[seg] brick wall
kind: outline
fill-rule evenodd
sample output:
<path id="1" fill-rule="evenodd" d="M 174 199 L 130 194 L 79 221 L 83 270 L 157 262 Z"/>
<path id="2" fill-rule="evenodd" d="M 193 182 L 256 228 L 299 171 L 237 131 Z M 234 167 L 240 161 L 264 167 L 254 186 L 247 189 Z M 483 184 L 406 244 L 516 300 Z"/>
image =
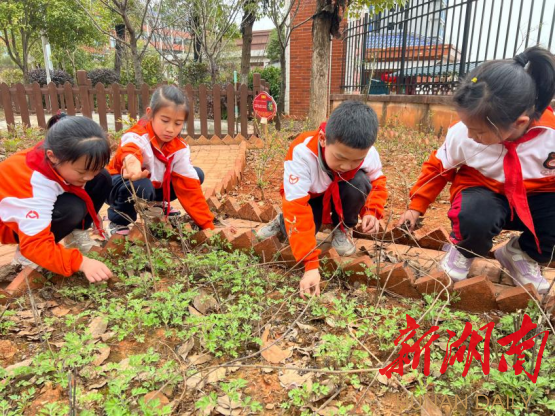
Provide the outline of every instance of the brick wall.
<path id="1" fill-rule="evenodd" d="M 294 30 L 291 37 L 290 42 L 289 60 L 287 64 L 289 68 L 288 92 L 289 98 L 289 114 L 293 116 L 298 116 L 303 117 L 308 115 L 309 106 L 312 48 L 312 21 L 310 20 Z M 343 58 L 343 41 L 340 39 L 332 39 L 331 80 L 331 93 L 340 93 L 341 77 L 341 73 Z M 316 0 L 303 0 L 293 23 L 293 26 L 298 24 L 304 21 L 314 14 L 316 6 Z M 342 22 L 342 28 L 347 26 L 346 18 Z"/>

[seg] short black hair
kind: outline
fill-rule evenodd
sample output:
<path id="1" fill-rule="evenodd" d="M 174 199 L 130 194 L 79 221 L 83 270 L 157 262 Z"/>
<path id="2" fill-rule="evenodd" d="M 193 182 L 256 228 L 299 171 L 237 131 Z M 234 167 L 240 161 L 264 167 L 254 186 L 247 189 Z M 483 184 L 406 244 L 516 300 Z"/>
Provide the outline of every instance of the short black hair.
<path id="1" fill-rule="evenodd" d="M 58 118 L 50 124 L 43 145 L 44 151 L 51 150 L 60 163 L 69 162 L 74 162 L 83 156 L 86 156 L 85 167 L 88 170 L 96 171 L 104 167 L 110 161 L 110 146 L 104 131 L 99 124 L 88 118 L 79 116 L 63 116 Z"/>
<path id="2" fill-rule="evenodd" d="M 469 117 L 478 119 L 487 124 L 492 124 L 499 128 L 507 128 L 524 113 L 534 119 L 538 119 L 546 109 L 555 95 L 555 58 L 547 49 L 537 46 L 528 49 L 511 59 L 487 61 L 471 71 L 460 84 L 453 97 L 454 102 L 457 109 L 466 113 Z"/>
<path id="3" fill-rule="evenodd" d="M 161 108 L 172 105 L 179 106 L 183 106 L 185 113 L 185 119 L 188 115 L 188 103 L 186 97 L 181 90 L 177 87 L 173 85 L 165 85 L 156 89 L 151 97 L 150 106 L 153 117 Z"/>
<path id="4" fill-rule="evenodd" d="M 349 147 L 357 149 L 367 149 L 373 146 L 377 138 L 378 126 L 378 119 L 374 110 L 362 102 L 358 101 L 349 100 L 342 103 L 333 111 L 328 120 L 325 131 L 326 143 L 331 144 L 339 142 Z"/>

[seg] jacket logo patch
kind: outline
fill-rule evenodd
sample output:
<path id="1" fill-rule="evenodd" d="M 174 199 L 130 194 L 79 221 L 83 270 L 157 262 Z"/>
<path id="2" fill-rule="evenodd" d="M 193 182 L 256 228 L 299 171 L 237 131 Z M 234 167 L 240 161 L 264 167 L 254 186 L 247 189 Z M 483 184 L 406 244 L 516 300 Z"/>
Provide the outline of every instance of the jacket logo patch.
<path id="1" fill-rule="evenodd" d="M 548 169 L 555 169 L 555 152 L 550 152 L 547 159 L 543 162 L 543 166 Z"/>
<path id="2" fill-rule="evenodd" d="M 39 219 L 39 214 L 35 211 L 31 210 L 26 214 L 26 218 L 31 219 Z"/>
<path id="3" fill-rule="evenodd" d="M 291 184 L 295 184 L 299 181 L 299 177 L 292 175 L 290 175 L 289 178 L 289 183 Z"/>

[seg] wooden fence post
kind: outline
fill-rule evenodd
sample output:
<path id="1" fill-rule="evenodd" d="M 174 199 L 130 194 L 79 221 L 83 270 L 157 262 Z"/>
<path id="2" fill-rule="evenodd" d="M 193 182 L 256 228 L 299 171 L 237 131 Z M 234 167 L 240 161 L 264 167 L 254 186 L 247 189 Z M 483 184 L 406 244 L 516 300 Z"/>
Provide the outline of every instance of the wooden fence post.
<path id="1" fill-rule="evenodd" d="M 185 87 L 185 94 L 186 94 L 189 107 L 189 111 L 187 123 L 187 135 L 194 139 L 194 130 L 195 104 L 195 100 L 193 92 L 192 84 L 187 84 Z"/>
<path id="2" fill-rule="evenodd" d="M 260 73 L 254 73 L 253 76 L 253 98 L 257 96 L 260 93 L 261 89 L 261 77 Z"/>
<path id="3" fill-rule="evenodd" d="M 107 111 L 106 94 L 104 85 L 100 82 L 98 82 L 95 88 L 96 92 L 97 105 L 98 107 L 99 123 L 106 132 L 108 130 L 107 115 Z"/>
<path id="4" fill-rule="evenodd" d="M 213 88 L 213 99 L 214 121 L 214 135 L 221 138 L 221 89 L 219 84 L 215 84 Z"/>
<path id="5" fill-rule="evenodd" d="M 56 85 L 51 81 L 47 86 L 48 91 L 51 105 L 52 115 L 56 114 L 60 109 Z"/>
<path id="6" fill-rule="evenodd" d="M 235 135 L 235 86 L 231 83 L 227 85 L 227 115 L 228 135 L 233 138 Z"/>
<path id="7" fill-rule="evenodd" d="M 29 127 L 31 126 L 28 107 L 26 97 L 26 93 L 24 85 L 20 83 L 15 85 L 16 92 L 16 96 L 19 103 L 21 119 L 23 124 Z"/>
<path id="8" fill-rule="evenodd" d="M 128 101 L 128 115 L 131 119 L 136 120 L 137 118 L 137 105 L 136 90 L 134 84 L 130 83 L 127 85 Z"/>
<path id="9" fill-rule="evenodd" d="M 32 94 L 35 105 L 37 120 L 39 127 L 46 128 L 45 114 L 44 112 L 42 92 L 41 93 L 40 85 L 35 81 L 32 85 L 32 90 L 33 94 Z"/>
<path id="10" fill-rule="evenodd" d="M 248 108 L 247 104 L 248 100 L 248 87 L 246 84 L 242 84 L 240 88 L 240 117 L 241 135 L 247 139 L 248 133 Z"/>
<path id="11" fill-rule="evenodd" d="M 205 84 L 201 84 L 198 89 L 199 99 L 199 113 L 201 129 L 201 135 L 207 138 L 208 134 L 207 113 L 207 89 Z"/>
<path id="12" fill-rule="evenodd" d="M 120 92 L 120 85 L 117 83 L 111 85 L 113 101 L 112 106 L 113 104 L 113 109 L 115 124 L 115 131 L 119 131 L 123 129 L 123 125 L 121 120 L 122 118 L 121 97 Z"/>
<path id="13" fill-rule="evenodd" d="M 82 70 L 77 70 L 77 78 L 81 107 L 81 111 L 84 116 L 92 119 L 92 109 L 90 105 L 89 92 L 88 82 L 87 75 L 86 71 Z"/>
<path id="14" fill-rule="evenodd" d="M 8 85 L 5 83 L 0 83 L 0 93 L 1 97 L 7 125 L 9 130 L 13 130 L 15 122 L 12 103 L 11 96 Z"/>
<path id="15" fill-rule="evenodd" d="M 66 81 L 64 85 L 64 92 L 67 111 L 67 114 L 70 115 L 74 116 L 76 113 L 74 99 L 73 88 L 71 84 L 67 81 Z"/>

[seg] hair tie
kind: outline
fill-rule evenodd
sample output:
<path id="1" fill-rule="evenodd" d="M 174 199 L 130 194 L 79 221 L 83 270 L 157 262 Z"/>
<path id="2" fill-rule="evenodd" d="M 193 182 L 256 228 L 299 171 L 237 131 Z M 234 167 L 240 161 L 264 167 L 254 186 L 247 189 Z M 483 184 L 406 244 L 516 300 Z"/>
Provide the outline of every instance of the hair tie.
<path id="1" fill-rule="evenodd" d="M 478 79 L 476 78 L 478 77 L 475 77 L 471 79 L 471 81 L 472 83 L 476 83 Z"/>
<path id="2" fill-rule="evenodd" d="M 523 52 L 513 57 L 514 61 L 523 67 L 527 66 L 526 65 L 529 61 L 529 59 L 526 53 L 524 52 Z"/>

